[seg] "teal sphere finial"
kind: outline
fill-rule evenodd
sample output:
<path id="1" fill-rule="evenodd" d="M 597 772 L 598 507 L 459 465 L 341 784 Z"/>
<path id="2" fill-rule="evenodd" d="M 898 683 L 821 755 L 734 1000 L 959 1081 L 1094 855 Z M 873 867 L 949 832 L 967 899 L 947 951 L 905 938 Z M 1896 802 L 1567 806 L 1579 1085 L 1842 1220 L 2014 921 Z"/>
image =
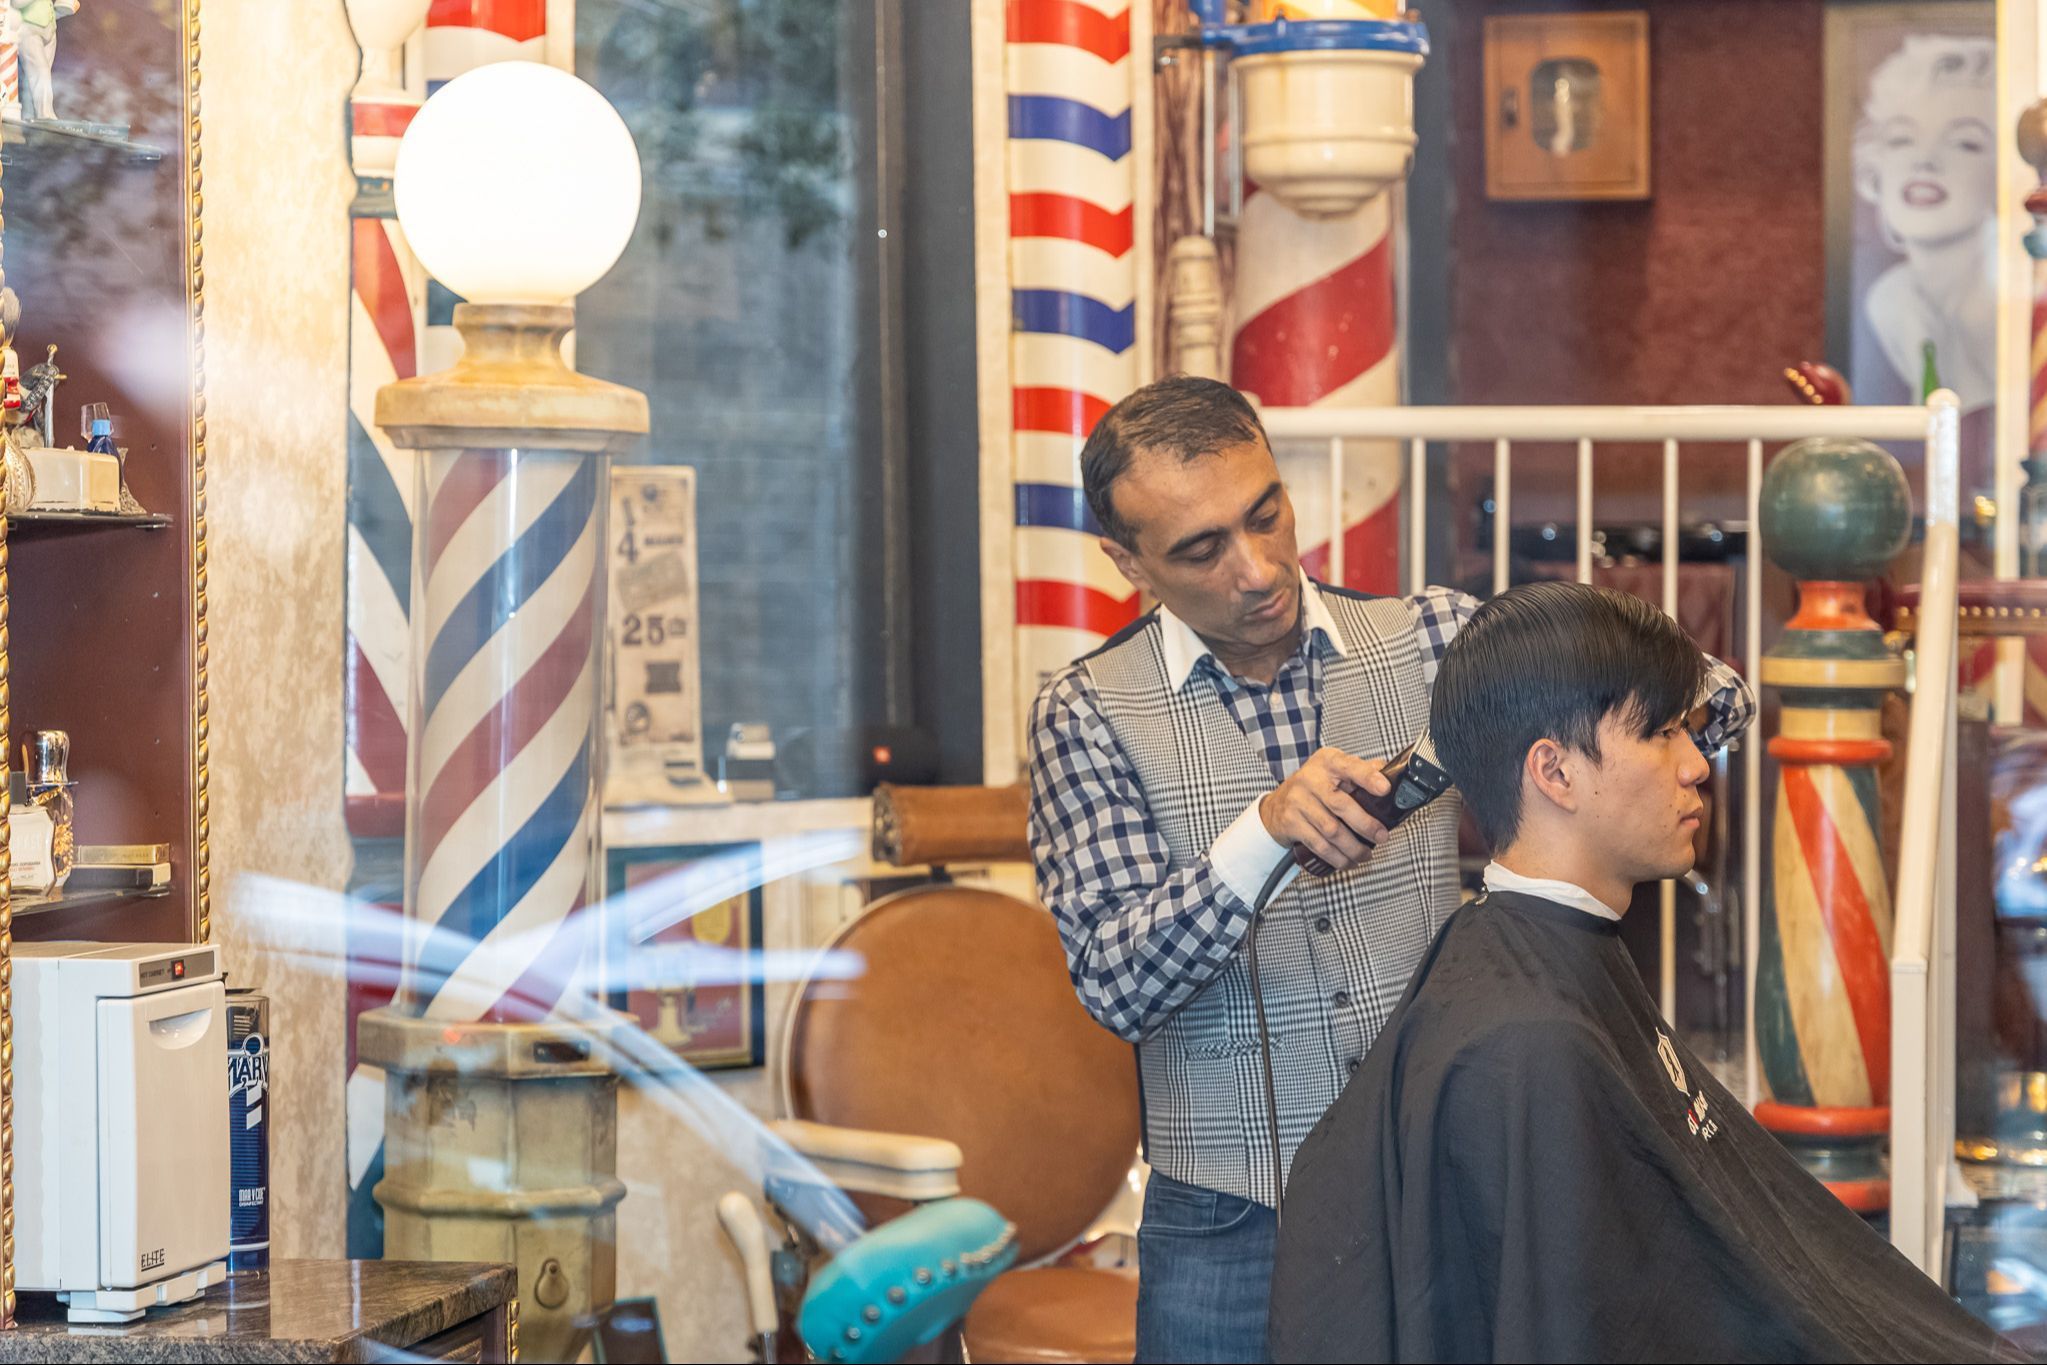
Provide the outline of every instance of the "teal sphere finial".
<path id="1" fill-rule="evenodd" d="M 1770 466 L 1760 490 L 1760 519 L 1765 551 L 1773 562 L 1800 580 L 1863 581 L 1879 576 L 1908 543 L 1913 522 L 1909 482 L 1895 457 L 1863 439 L 1807 438 L 1785 448 Z"/>

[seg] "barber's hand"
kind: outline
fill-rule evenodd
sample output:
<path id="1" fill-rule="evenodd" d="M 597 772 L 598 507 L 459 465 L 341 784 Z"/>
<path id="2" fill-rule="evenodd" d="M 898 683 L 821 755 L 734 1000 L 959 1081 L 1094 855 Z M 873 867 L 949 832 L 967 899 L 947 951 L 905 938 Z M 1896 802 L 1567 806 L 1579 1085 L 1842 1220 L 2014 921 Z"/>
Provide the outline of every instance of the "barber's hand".
<path id="1" fill-rule="evenodd" d="M 1384 796 L 1392 787 L 1382 773 L 1385 760 L 1362 760 L 1340 749 L 1325 747 L 1314 753 L 1299 769 L 1260 801 L 1259 813 L 1266 830 L 1277 843 L 1302 846 L 1339 873 L 1367 862 L 1374 846 L 1387 836 L 1387 829 L 1367 813 L 1349 793 L 1353 789 Z"/>

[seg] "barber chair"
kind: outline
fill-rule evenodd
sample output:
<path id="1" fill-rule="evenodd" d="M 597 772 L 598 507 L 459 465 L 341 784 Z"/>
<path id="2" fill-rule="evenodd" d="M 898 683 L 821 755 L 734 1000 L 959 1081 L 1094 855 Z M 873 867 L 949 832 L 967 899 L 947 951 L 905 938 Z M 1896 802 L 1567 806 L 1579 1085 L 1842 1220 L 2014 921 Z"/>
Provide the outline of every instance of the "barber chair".
<path id="1" fill-rule="evenodd" d="M 793 996 L 779 1060 L 783 1119 L 770 1125 L 777 1137 L 850 1196 L 871 1230 L 834 1253 L 791 1215 L 792 1188 L 770 1174 L 768 1199 L 785 1232 L 772 1275 L 784 1360 L 793 1337 L 822 1359 L 874 1360 L 873 1324 L 893 1325 L 887 1292 L 918 1272 L 967 1274 L 933 1248 L 955 1232 L 933 1213 L 958 1204 L 989 1208 L 1008 1222 L 1016 1267 L 988 1277 L 944 1307 L 965 1313 L 956 1332 L 926 1323 L 931 1358 L 1021 1362 L 1127 1362 L 1134 1357 L 1136 1279 L 1130 1272 L 1059 1262 L 1123 1186 L 1140 1142 L 1134 1053 L 1088 1017 L 1075 997 L 1054 923 L 1044 908 L 995 891 L 940 883 L 888 895 L 841 929 L 820 960 L 860 959 L 858 974 L 813 976 Z M 876 857 L 900 865 L 1029 859 L 1020 789 L 882 787 L 876 796 Z M 840 1317 L 817 1305 L 827 1296 L 844 1305 Z M 756 1333 L 769 1307 L 755 1294 Z M 895 1228 L 920 1223 L 890 1248 Z"/>

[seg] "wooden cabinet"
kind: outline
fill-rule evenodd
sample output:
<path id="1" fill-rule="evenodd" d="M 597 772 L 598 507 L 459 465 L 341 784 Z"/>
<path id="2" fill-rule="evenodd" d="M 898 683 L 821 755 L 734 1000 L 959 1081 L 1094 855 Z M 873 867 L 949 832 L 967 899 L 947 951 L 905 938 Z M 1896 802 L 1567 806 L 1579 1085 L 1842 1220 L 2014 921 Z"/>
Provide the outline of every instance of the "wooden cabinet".
<path id="1" fill-rule="evenodd" d="M 1648 15 L 1643 12 L 1499 15 L 1484 21 L 1484 121 L 1488 195 L 1498 200 L 1647 199 L 1650 188 Z"/>

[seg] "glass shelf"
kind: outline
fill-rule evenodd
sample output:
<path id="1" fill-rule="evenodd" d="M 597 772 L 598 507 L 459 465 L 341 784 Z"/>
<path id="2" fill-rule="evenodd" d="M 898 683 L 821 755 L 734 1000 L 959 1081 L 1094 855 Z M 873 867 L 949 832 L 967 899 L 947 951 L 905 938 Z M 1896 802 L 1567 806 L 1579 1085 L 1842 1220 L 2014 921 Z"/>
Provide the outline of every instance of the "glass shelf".
<path id="1" fill-rule="evenodd" d="M 63 909 L 95 908 L 120 903 L 162 898 L 170 894 L 172 887 L 167 885 L 153 888 L 104 886 L 82 888 L 67 886 L 62 892 L 48 893 L 15 892 L 10 895 L 12 916 L 19 917 Z"/>
<path id="2" fill-rule="evenodd" d="M 66 121 L 27 123 L 9 119 L 0 121 L 0 165 L 12 165 L 34 153 L 98 152 L 122 157 L 132 164 L 160 163 L 165 157 L 164 149 L 130 141 L 124 127 Z"/>
<path id="3" fill-rule="evenodd" d="M 148 530 L 163 529 L 173 524 L 169 515 L 144 512 L 103 513 L 64 511 L 31 511 L 5 518 L 10 537 L 16 539 L 88 529 L 132 528 Z"/>

